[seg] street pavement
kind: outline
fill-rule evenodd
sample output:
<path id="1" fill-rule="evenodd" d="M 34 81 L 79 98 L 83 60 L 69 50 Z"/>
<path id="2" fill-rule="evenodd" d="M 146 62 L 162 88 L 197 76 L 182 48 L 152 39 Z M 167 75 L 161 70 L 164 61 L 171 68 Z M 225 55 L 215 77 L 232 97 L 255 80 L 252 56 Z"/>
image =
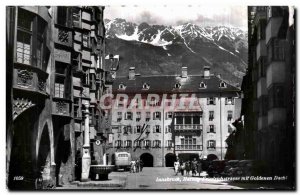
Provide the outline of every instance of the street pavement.
<path id="1" fill-rule="evenodd" d="M 227 189 L 225 190 L 234 189 L 243 189 L 236 186 L 232 186 L 227 183 L 223 181 L 217 180 L 211 178 L 207 178 L 191 177 L 191 173 L 189 177 L 185 176 L 181 176 L 179 173 L 176 177 L 173 168 L 169 167 L 145 167 L 142 172 L 136 173 L 130 173 L 126 172 L 127 178 L 125 189 L 132 190 L 163 190 L 180 189 L 184 190 L 211 189 Z"/>
<path id="2" fill-rule="evenodd" d="M 113 172 L 109 174 L 109 180 L 103 181 L 93 181 L 83 182 L 75 181 L 70 184 L 55 188 L 58 190 L 126 190 L 201 190 L 233 190 L 254 189 L 258 190 L 279 189 L 287 189 L 284 185 L 281 186 L 277 183 L 264 183 L 238 182 L 226 181 L 212 178 L 185 176 L 187 175 L 182 176 L 181 174 L 175 175 L 173 168 L 169 167 L 145 167 L 142 172 L 137 173 L 123 172 Z"/>

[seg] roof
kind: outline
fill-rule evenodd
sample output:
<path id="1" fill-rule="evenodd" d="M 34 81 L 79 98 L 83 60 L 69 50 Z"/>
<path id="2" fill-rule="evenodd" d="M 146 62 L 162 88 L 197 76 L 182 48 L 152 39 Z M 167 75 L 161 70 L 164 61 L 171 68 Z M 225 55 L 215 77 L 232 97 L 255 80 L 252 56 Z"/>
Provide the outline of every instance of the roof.
<path id="1" fill-rule="evenodd" d="M 134 80 L 129 80 L 128 77 L 118 77 L 114 80 L 113 85 L 113 93 L 197 93 L 218 92 L 216 93 L 225 92 L 238 92 L 241 90 L 231 85 L 220 78 L 216 76 L 212 75 L 208 78 L 205 78 L 201 75 L 190 75 L 186 78 L 182 78 L 181 76 L 171 75 L 158 75 L 156 76 L 136 76 Z M 221 81 L 222 82 L 226 83 L 226 87 L 222 88 L 220 86 Z M 200 88 L 200 83 L 205 83 L 206 87 L 204 88 Z M 123 89 L 119 89 L 119 84 L 122 84 L 126 87 Z M 149 85 L 149 89 L 143 89 L 144 84 Z M 179 84 L 179 88 L 175 88 L 175 84 Z"/>

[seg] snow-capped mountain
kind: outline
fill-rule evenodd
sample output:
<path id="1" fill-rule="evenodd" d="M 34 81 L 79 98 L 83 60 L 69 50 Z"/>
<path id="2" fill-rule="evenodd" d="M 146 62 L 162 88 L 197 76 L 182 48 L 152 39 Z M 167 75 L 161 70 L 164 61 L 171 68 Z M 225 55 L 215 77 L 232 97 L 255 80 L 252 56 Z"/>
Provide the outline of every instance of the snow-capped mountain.
<path id="1" fill-rule="evenodd" d="M 243 75 L 246 69 L 247 55 L 247 33 L 238 28 L 222 26 L 208 27 L 203 27 L 190 23 L 176 26 L 150 25 L 146 23 L 137 24 L 125 21 L 127 20 L 117 18 L 113 20 L 106 20 L 106 38 L 109 43 L 107 52 L 124 53 L 124 68 L 128 68 L 127 65 L 132 66 L 140 66 L 141 72 L 145 71 L 149 71 L 154 74 L 177 74 L 179 67 L 183 64 L 189 67 L 196 74 L 202 71 L 201 66 L 210 65 L 213 71 L 220 73 L 228 80 L 232 80 L 235 84 L 240 82 Z M 136 53 L 129 54 L 129 50 L 142 54 L 137 56 Z M 236 78 L 230 78 L 231 75 Z"/>

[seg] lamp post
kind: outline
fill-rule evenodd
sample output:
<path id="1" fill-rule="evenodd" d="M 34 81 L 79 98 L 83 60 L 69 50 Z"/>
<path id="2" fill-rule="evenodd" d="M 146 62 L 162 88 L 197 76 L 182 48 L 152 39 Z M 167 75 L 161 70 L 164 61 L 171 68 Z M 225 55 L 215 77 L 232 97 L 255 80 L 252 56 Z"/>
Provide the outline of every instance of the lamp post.
<path id="1" fill-rule="evenodd" d="M 85 121 L 84 138 L 83 152 L 82 161 L 82 166 L 81 181 L 88 181 L 89 174 L 90 170 L 91 161 L 90 150 L 90 144 L 89 127 L 89 104 L 87 101 L 85 104 Z"/>

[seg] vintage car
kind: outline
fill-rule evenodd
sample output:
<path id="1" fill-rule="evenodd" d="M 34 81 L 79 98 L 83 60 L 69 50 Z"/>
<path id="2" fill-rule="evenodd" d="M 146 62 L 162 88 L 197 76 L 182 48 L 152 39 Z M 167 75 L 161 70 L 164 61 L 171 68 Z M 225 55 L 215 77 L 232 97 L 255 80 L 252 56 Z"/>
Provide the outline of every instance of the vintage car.
<path id="1" fill-rule="evenodd" d="M 112 163 L 115 165 L 115 169 L 118 170 L 126 170 L 124 171 L 130 170 L 131 154 L 127 152 L 115 152 L 112 159 Z"/>

